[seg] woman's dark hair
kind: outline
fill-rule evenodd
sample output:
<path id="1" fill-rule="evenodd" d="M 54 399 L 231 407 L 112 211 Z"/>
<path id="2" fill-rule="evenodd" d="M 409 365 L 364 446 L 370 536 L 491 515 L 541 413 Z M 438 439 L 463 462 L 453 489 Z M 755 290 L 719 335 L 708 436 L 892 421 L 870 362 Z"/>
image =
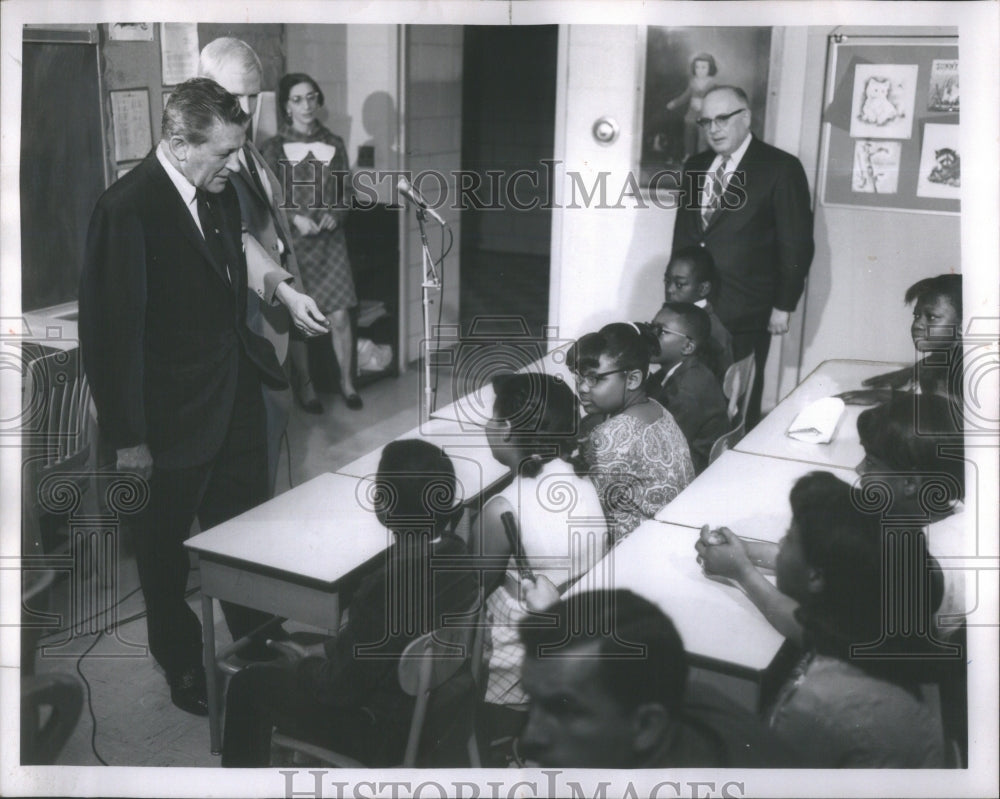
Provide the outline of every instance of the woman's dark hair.
<path id="1" fill-rule="evenodd" d="M 880 514 L 866 512 L 860 495 L 851 486 L 828 472 L 812 472 L 799 479 L 791 489 L 790 503 L 805 562 L 822 574 L 823 590 L 809 595 L 795 614 L 804 627 L 806 641 L 820 653 L 846 661 L 875 676 L 909 686 L 929 673 L 927 661 L 919 656 L 927 651 L 928 640 L 922 633 L 930 628 L 930 617 L 941 603 L 941 583 L 932 579 L 933 558 L 921 558 L 923 552 L 914 545 L 922 530 L 883 530 Z M 906 619 L 914 625 L 907 636 L 886 637 L 890 629 L 888 609 L 913 609 L 919 605 L 926 619 Z M 881 657 L 858 657 L 857 648 L 879 644 Z M 913 658 L 899 657 L 909 653 Z"/>
<path id="2" fill-rule="evenodd" d="M 698 61 L 706 61 L 709 65 L 709 75 L 714 76 L 718 73 L 717 65 L 713 55 L 706 52 L 700 52 L 691 59 L 690 66 L 690 71 L 692 75 L 695 75 L 695 63 Z"/>
<path id="3" fill-rule="evenodd" d="M 397 533 L 431 535 L 442 532 L 456 512 L 456 476 L 452 460 L 438 447 L 420 439 L 403 439 L 388 443 L 383 449 L 371 494 L 372 502 L 380 522 Z"/>
<path id="4" fill-rule="evenodd" d="M 904 296 L 904 301 L 907 305 L 925 300 L 931 300 L 941 297 L 946 298 L 954 308 L 959 319 L 963 319 L 962 290 L 962 275 L 948 273 L 920 280 L 909 287 Z"/>
<path id="5" fill-rule="evenodd" d="M 612 360 L 618 368 L 630 370 L 641 370 L 644 380 L 648 373 L 651 356 L 659 352 L 658 338 L 650 326 L 644 323 L 613 323 L 603 327 L 597 332 L 584 335 L 572 345 L 567 355 L 567 363 L 572 370 L 578 373 L 599 368 L 599 359 L 602 354 Z"/>
<path id="6" fill-rule="evenodd" d="M 884 404 L 864 410 L 858 417 L 857 425 L 860 441 L 866 452 L 889 465 L 892 469 L 901 472 L 917 472 L 926 476 L 938 476 L 924 490 L 933 493 L 936 505 L 943 497 L 952 502 L 964 498 L 965 476 L 964 445 L 960 423 L 955 417 L 962 412 L 945 396 L 930 394 L 915 395 L 907 393 L 894 397 Z"/>
<path id="7" fill-rule="evenodd" d="M 565 382 L 551 375 L 529 372 L 499 374 L 493 378 L 492 383 L 495 394 L 493 417 L 510 423 L 511 441 L 524 456 L 519 473 L 527 477 L 535 477 L 543 465 L 557 457 L 570 462 L 577 443 L 576 437 L 579 419 L 578 401 L 575 395 Z"/>
<path id="8" fill-rule="evenodd" d="M 289 116 L 286 109 L 290 93 L 293 87 L 302 83 L 309 83 L 318 95 L 318 104 L 321 108 L 325 102 L 325 96 L 318 84 L 312 77 L 305 73 L 296 72 L 284 75 L 279 81 L 277 92 L 277 111 L 279 119 L 279 124 L 288 120 Z"/>

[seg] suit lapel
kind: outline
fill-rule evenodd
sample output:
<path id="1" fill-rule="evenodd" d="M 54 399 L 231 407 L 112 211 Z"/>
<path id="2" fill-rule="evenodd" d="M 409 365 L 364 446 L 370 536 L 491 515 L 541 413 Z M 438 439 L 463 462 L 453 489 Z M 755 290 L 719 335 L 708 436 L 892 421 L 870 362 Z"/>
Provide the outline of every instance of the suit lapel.
<path id="1" fill-rule="evenodd" d="M 247 140 L 245 153 L 247 158 L 253 160 L 261 181 L 267 181 L 274 201 L 269 200 L 266 194 L 261 192 L 251 175 L 237 175 L 243 180 L 266 207 L 276 226 L 286 248 L 290 248 L 291 234 L 285 215 L 277 210 L 281 203 L 282 193 L 278 180 L 253 142 Z"/>
<path id="2" fill-rule="evenodd" d="M 755 167 L 759 158 L 759 144 L 756 137 L 752 137 L 741 161 L 735 171 L 743 173 L 744 179 L 742 188 L 746 199 L 743 205 L 737 209 L 730 209 L 720 208 L 713 216 L 704 231 L 706 234 L 714 229 L 727 218 L 732 219 L 734 213 L 745 209 L 754 202 L 752 194 L 748 191 L 748 187 L 753 182 L 751 176 L 756 171 Z M 708 169 L 711 164 L 710 159 L 703 169 Z M 714 159 L 714 152 L 711 157 Z"/>
<path id="3" fill-rule="evenodd" d="M 225 265 L 218 262 L 212 254 L 203 236 L 177 189 L 156 157 L 155 149 L 151 156 L 153 163 L 152 173 L 160 186 L 160 190 L 165 196 L 164 209 L 174 217 L 174 222 L 182 233 L 210 265 L 215 273 L 229 286 L 230 281 L 225 269 Z"/>

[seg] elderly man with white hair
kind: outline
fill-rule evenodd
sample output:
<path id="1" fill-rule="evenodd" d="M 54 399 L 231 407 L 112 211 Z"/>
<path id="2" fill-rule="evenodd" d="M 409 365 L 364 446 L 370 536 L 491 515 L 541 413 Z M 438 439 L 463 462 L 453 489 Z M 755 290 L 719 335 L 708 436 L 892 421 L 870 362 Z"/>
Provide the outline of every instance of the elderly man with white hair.
<path id="1" fill-rule="evenodd" d="M 249 136 L 239 154 L 241 169 L 229 175 L 240 202 L 248 269 L 248 325 L 271 342 L 282 365 L 289 371 L 289 358 L 300 381 L 299 401 L 307 411 L 320 413 L 323 409 L 309 383 L 305 341 L 288 336 L 291 322 L 304 337 L 328 333 L 329 324 L 311 297 L 295 289 L 292 284 L 302 285 L 282 200 L 281 186 Z M 222 37 L 209 42 L 200 53 L 199 75 L 213 79 L 238 99 L 244 111 L 253 119 L 261 90 L 263 70 L 258 56 L 247 43 L 231 37 Z M 265 387 L 268 428 L 268 463 L 269 485 L 273 494 L 281 438 L 287 425 L 291 402 L 291 389 L 277 391 Z"/>

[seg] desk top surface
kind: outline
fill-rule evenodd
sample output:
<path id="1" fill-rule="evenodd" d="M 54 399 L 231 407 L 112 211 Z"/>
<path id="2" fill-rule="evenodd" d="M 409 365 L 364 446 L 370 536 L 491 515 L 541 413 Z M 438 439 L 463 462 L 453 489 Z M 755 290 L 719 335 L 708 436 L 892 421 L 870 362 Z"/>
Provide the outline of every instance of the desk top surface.
<path id="1" fill-rule="evenodd" d="M 399 436 L 396 440 L 415 438 L 429 442 L 443 449 L 454 464 L 459 493 L 466 501 L 470 501 L 497 485 L 510 474 L 510 470 L 495 459 L 482 427 L 452 420 L 434 418 Z M 382 448 L 378 448 L 348 464 L 338 467 L 336 474 L 357 478 L 373 478 L 377 470 Z"/>
<path id="2" fill-rule="evenodd" d="M 525 365 L 518 366 L 516 352 L 531 353 L 544 346 L 545 342 L 532 341 L 518 347 L 516 342 L 500 342 L 489 345 L 502 351 L 492 353 L 490 363 L 484 363 L 482 369 L 474 369 L 477 360 L 473 355 L 464 366 L 461 362 L 456 366 L 459 381 L 463 372 L 468 372 L 473 380 L 479 371 L 487 377 L 500 371 L 499 366 L 508 365 L 505 371 L 538 372 L 562 378 L 571 388 L 575 388 L 572 374 L 566 364 L 566 356 L 569 348 L 573 342 L 565 342 Z M 492 416 L 495 396 L 491 383 L 487 383 L 471 390 L 453 402 L 433 412 L 431 418 L 456 421 L 466 425 L 484 426 Z M 460 382 L 456 382 L 456 394 L 463 390 Z M 503 358 L 503 352 L 514 352 L 513 357 Z M 529 355 L 522 355 L 526 361 Z"/>
<path id="3" fill-rule="evenodd" d="M 857 360 L 828 360 L 821 364 L 747 434 L 733 449 L 739 452 L 798 460 L 824 467 L 837 467 L 853 469 L 862 459 L 864 454 L 858 438 L 856 425 L 858 416 L 866 408 L 848 404 L 831 443 L 815 444 L 798 441 L 787 436 L 786 431 L 800 411 L 814 401 L 849 390 L 862 388 L 861 383 L 866 378 L 901 368 L 906 364 Z"/>
<path id="4" fill-rule="evenodd" d="M 374 484 L 370 481 L 326 472 L 232 519 L 189 539 L 185 544 L 204 558 L 235 560 L 252 567 L 280 571 L 297 578 L 332 584 L 377 556 L 391 545 L 391 534 L 377 520 L 367 492 Z"/>
<path id="5" fill-rule="evenodd" d="M 713 527 L 726 526 L 740 536 L 775 542 L 785 535 L 791 519 L 789 493 L 796 480 L 810 472 L 818 470 L 828 471 L 851 485 L 858 477 L 853 470 L 748 454 L 729 450 L 721 456 L 669 503 L 654 516 L 655 520 L 699 529 L 704 523 Z"/>
<path id="6" fill-rule="evenodd" d="M 611 581 L 614 588 L 631 590 L 656 604 L 671 618 L 679 632 L 687 652 L 744 669 L 761 672 L 770 664 L 784 640 L 740 589 L 705 576 L 696 559 L 695 543 L 699 532 L 690 528 L 648 520 L 634 530 L 572 588 L 571 593 L 596 588 Z"/>

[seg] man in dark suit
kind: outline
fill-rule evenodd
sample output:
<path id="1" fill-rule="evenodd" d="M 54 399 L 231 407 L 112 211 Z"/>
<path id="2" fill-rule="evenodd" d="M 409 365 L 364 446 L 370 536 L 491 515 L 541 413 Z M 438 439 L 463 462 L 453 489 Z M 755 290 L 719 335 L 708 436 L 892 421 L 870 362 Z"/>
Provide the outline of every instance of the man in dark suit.
<path id="1" fill-rule="evenodd" d="M 297 290 L 293 284 L 303 286 L 283 205 L 281 185 L 253 143 L 249 131 L 248 138 L 239 156 L 241 169 L 229 176 L 238 196 L 244 225 L 249 289 L 247 322 L 250 328 L 269 340 L 287 373 L 293 363 L 300 383 L 300 399 L 307 412 L 322 412 L 322 407 L 308 379 L 308 359 L 304 337 L 329 333 L 329 324 L 311 297 Z M 236 38 L 222 37 L 209 42 L 201 51 L 198 75 L 212 79 L 238 98 L 242 109 L 252 118 L 256 110 L 262 83 L 262 64 L 250 45 Z M 267 414 L 269 487 L 273 495 L 281 439 L 286 430 L 291 408 L 291 388 L 277 390 L 265 388 L 264 397 Z M 296 327 L 302 338 L 289 337 L 290 322 Z"/>
<path id="2" fill-rule="evenodd" d="M 711 150 L 693 156 L 685 163 L 681 200 L 674 227 L 673 251 L 690 246 L 703 246 L 711 252 L 721 280 L 715 311 L 733 336 L 733 357 L 738 360 L 753 352 L 757 368 L 748 415 L 748 427 L 759 419 L 764 369 L 772 335 L 783 335 L 789 329 L 789 315 L 796 308 L 814 252 L 813 227 L 809 188 L 800 160 L 753 137 L 750 132 L 751 112 L 746 94 L 736 86 L 718 86 L 706 94 L 698 123 L 706 132 Z"/>
<path id="3" fill-rule="evenodd" d="M 201 625 L 184 598 L 189 560 L 183 544 L 196 517 L 205 530 L 263 502 L 268 496 L 264 407 L 260 382 L 279 387 L 286 382 L 271 345 L 246 326 L 246 265 L 241 242 L 240 208 L 228 176 L 240 168 L 238 154 L 244 143 L 247 118 L 236 98 L 213 81 L 198 78 L 176 87 L 164 109 L 161 142 L 145 159 L 99 198 L 90 222 L 80 288 L 80 338 L 85 369 L 92 388 L 102 436 L 117 452 L 117 468 L 148 479 L 149 498 L 137 524 L 136 557 L 146 606 L 149 644 L 152 654 L 165 671 L 174 704 L 190 713 L 206 714 Z M 257 611 L 223 605 L 233 637 L 243 636 L 263 620 Z"/>

